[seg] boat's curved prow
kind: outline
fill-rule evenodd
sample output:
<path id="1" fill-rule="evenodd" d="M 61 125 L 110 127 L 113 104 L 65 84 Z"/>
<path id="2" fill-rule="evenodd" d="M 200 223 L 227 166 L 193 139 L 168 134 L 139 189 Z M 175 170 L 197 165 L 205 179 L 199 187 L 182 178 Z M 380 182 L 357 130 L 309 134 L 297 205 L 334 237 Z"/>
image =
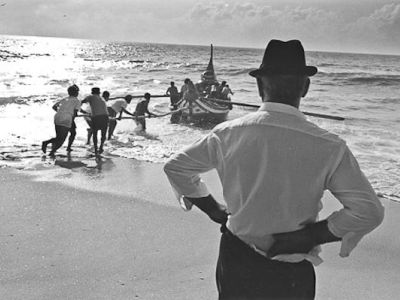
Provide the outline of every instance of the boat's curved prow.
<path id="1" fill-rule="evenodd" d="M 214 70 L 213 61 L 213 46 L 211 43 L 210 59 L 206 70 L 203 75 L 203 79 L 206 81 L 213 82 L 217 82 L 217 78 Z"/>
<path id="2" fill-rule="evenodd" d="M 213 59 L 213 46 L 211 43 L 210 57 L 208 65 L 206 70 L 209 71 L 213 72 L 214 74 Z"/>

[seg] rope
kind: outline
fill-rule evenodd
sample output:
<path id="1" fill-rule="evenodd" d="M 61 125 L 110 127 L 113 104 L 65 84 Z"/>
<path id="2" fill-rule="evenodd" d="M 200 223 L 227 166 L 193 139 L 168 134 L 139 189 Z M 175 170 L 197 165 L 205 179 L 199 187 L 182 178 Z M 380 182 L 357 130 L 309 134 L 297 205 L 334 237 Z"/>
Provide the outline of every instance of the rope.
<path id="1" fill-rule="evenodd" d="M 377 195 L 378 197 L 385 198 L 389 200 L 399 202 L 400 200 L 400 196 L 393 194 L 387 194 L 378 192 Z"/>
<path id="2" fill-rule="evenodd" d="M 185 110 L 189 109 L 185 107 L 177 110 L 174 110 L 170 112 L 159 115 L 151 116 L 141 116 L 123 117 L 120 119 L 131 119 L 148 118 L 158 118 L 170 115 L 184 110 Z M 119 118 L 115 118 L 113 119 L 117 119 Z M 110 119 L 112 119 L 111 117 Z"/>
<path id="3" fill-rule="evenodd" d="M 184 110 L 185 110 L 189 109 L 185 107 L 177 110 L 174 110 L 170 112 L 159 115 L 149 116 L 137 116 L 125 117 L 121 117 L 121 119 L 135 119 L 152 118 L 158 118 L 170 115 Z M 82 114 L 80 115 L 75 116 L 78 117 L 87 117 L 91 118 L 92 116 L 90 115 Z M 113 117 L 109 117 L 109 119 L 114 120 L 119 120 L 119 118 Z"/>
<path id="4" fill-rule="evenodd" d="M 155 98 L 170 97 L 170 95 L 163 94 L 161 95 L 151 95 L 151 98 Z M 119 96 L 115 97 L 109 98 L 109 100 L 121 99 L 125 99 L 126 96 Z M 133 98 L 144 98 L 144 94 L 142 95 L 128 95 L 131 96 Z"/>

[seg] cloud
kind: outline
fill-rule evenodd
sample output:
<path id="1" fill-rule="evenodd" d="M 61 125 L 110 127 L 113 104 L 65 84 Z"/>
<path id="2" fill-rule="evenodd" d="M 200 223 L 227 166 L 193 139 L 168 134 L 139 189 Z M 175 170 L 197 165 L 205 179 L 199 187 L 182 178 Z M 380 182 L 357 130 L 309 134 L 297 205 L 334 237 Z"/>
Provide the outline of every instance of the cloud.
<path id="1" fill-rule="evenodd" d="M 194 44 L 209 44 L 264 48 L 269 39 L 276 38 L 285 40 L 292 39 L 300 39 L 308 50 L 354 51 L 371 52 L 400 52 L 400 4 L 388 4 L 386 0 L 365 0 L 361 3 L 341 0 L 327 0 L 323 1 L 311 0 L 298 1 L 292 0 L 269 0 L 268 5 L 262 0 L 216 0 L 212 1 L 206 0 L 68 0 L 13 0 L 0 9 L 0 33 L 55 36 L 151 42 Z"/>
<path id="2" fill-rule="evenodd" d="M 371 45 L 377 45 L 380 47 L 384 47 L 399 51 L 400 49 L 400 4 L 388 4 L 379 9 L 375 10 L 371 15 L 360 18 L 353 23 L 348 25 L 348 38 L 351 38 L 358 43 L 366 46 Z M 376 46 L 372 48 L 376 48 Z"/>
<path id="3" fill-rule="evenodd" d="M 296 38 L 312 42 L 320 40 L 326 40 L 326 37 L 335 34 L 335 29 L 340 28 L 341 22 L 341 18 L 331 12 L 315 8 L 292 7 L 288 6 L 282 9 L 275 9 L 269 6 L 256 6 L 251 3 L 242 3 L 230 5 L 212 4 L 199 4 L 194 7 L 189 16 L 190 24 L 187 29 L 198 35 L 202 32 L 209 31 L 213 33 L 213 37 L 219 42 L 228 43 L 230 38 L 231 44 L 241 46 L 257 46 L 264 45 L 266 41 L 272 38 L 278 38 L 285 39 Z M 197 26 L 200 22 L 201 26 Z"/>
<path id="4" fill-rule="evenodd" d="M 356 16 L 353 12 L 347 13 L 345 9 L 331 9 L 317 5 L 309 6 L 300 5 L 272 6 L 254 2 L 226 4 L 209 2 L 196 5 L 189 14 L 189 21 L 186 29 L 197 36 L 207 36 L 201 33 L 212 32 L 207 38 L 214 38 L 215 42 L 226 43 L 235 46 L 263 47 L 269 39 L 276 38 L 285 40 L 292 39 L 299 39 L 311 49 L 320 50 L 376 52 L 381 52 L 385 49 L 392 52 L 400 51 L 400 4 L 385 4 L 366 15 Z"/>

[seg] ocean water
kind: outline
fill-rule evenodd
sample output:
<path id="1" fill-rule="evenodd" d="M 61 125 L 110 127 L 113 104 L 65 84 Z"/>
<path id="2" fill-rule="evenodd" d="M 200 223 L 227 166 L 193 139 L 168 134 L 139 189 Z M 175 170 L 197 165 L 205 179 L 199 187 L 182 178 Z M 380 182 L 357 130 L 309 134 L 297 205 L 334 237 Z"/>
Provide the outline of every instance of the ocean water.
<path id="1" fill-rule="evenodd" d="M 164 94 L 172 80 L 179 88 L 187 77 L 196 82 L 207 66 L 210 52 L 209 46 L 172 45 L 33 37 L 15 36 L 0 36 L 0 165 L 7 165 L 29 170 L 51 165 L 51 161 L 43 162 L 40 147 L 41 141 L 54 136 L 52 105 L 67 94 L 65 89 L 74 82 L 80 86 L 80 99 L 89 94 L 92 87 L 97 86 L 111 92 L 111 97 L 128 95 L 142 95 L 146 92 L 153 94 Z M 313 122 L 345 139 L 359 161 L 361 167 L 377 191 L 396 201 L 400 201 L 400 56 L 315 52 L 306 52 L 307 63 L 318 67 L 319 71 L 312 79 L 309 94 L 302 100 L 301 111 L 329 114 L 345 117 L 345 122 L 309 117 Z M 123 120 L 118 123 L 115 139 L 106 143 L 106 154 L 157 163 L 163 162 L 175 152 L 207 133 L 211 129 L 188 124 L 171 124 L 168 117 L 149 119 L 147 134 L 137 134 L 133 120 Z M 214 67 L 219 81 L 226 80 L 234 92 L 233 101 L 260 104 L 255 80 L 248 75 L 249 71 L 259 66 L 264 49 L 229 48 L 214 46 Z M 87 125 L 82 118 L 78 118 L 75 151 L 71 154 L 77 166 L 92 166 L 94 159 L 90 157 L 90 148 L 85 146 Z M 168 111 L 169 98 L 153 98 L 150 103 L 150 110 L 160 114 Z M 236 118 L 254 110 L 236 106 L 229 114 L 229 119 Z M 62 158 L 65 153 L 65 144 L 58 152 Z M 138 100 L 133 100 L 128 109 L 133 110 Z"/>

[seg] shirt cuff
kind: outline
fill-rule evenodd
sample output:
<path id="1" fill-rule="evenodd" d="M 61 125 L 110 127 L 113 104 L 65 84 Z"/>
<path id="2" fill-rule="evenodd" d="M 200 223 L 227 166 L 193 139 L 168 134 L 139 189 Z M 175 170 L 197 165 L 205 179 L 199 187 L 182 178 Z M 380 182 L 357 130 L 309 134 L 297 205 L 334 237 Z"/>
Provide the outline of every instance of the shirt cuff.
<path id="1" fill-rule="evenodd" d="M 178 201 L 180 205 L 183 210 L 187 211 L 191 210 L 193 204 L 188 200 L 184 197 L 197 198 L 201 198 L 210 195 L 210 193 L 206 185 L 203 181 L 200 181 L 198 185 L 192 190 L 190 192 L 184 193 L 178 191 L 177 188 L 173 187 L 174 192 Z"/>
<path id="2" fill-rule="evenodd" d="M 276 260 L 284 262 L 295 263 L 302 262 L 300 261 L 306 260 L 310 262 L 315 266 L 316 266 L 320 265 L 323 261 L 319 254 L 321 251 L 321 247 L 317 246 L 308 253 L 306 254 L 300 254 L 302 253 L 296 254 L 284 254 L 278 255 L 272 258 L 272 260 Z"/>
<path id="3" fill-rule="evenodd" d="M 353 250 L 357 245 L 362 238 L 366 233 L 364 232 L 347 232 L 346 234 L 342 234 L 342 238 L 340 251 L 339 256 L 342 257 L 348 257 Z M 328 217 L 328 229 L 336 236 L 341 237 L 341 235 L 338 230 L 336 230 L 334 225 L 330 221 L 330 217 Z M 335 214 L 334 212 L 331 216 Z"/>

